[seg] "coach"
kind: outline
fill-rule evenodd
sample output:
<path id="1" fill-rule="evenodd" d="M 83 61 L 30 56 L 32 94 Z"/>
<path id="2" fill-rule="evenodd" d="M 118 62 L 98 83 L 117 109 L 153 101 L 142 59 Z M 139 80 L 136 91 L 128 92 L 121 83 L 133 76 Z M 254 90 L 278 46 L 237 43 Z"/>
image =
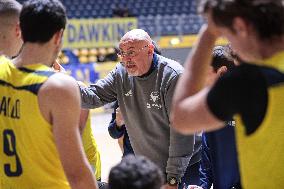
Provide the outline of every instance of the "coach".
<path id="1" fill-rule="evenodd" d="M 185 184 L 197 184 L 199 179 L 198 174 L 200 155 L 199 151 L 200 147 L 200 141 L 194 140 L 198 137 L 190 136 L 185 136 L 177 133 L 171 128 L 171 124 L 169 120 L 172 98 L 176 83 L 184 68 L 179 63 L 154 53 L 154 48 L 151 37 L 143 30 L 137 28 L 126 33 L 121 39 L 119 45 L 120 50 L 118 54 L 121 58 L 122 62 L 103 79 L 99 80 L 96 84 L 88 88 L 80 87 L 82 98 L 82 104 L 83 108 L 96 108 L 108 103 L 118 100 L 121 112 L 124 117 L 125 123 L 134 152 L 138 155 L 143 155 L 147 157 L 159 166 L 165 174 L 167 179 L 166 189 L 177 188 L 182 188 Z"/>

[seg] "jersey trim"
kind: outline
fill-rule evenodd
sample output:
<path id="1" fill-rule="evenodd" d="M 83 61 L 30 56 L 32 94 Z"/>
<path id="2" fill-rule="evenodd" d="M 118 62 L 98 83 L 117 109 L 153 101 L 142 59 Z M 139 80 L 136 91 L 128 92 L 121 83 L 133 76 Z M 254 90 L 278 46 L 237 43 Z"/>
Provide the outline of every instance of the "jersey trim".
<path id="1" fill-rule="evenodd" d="M 2 80 L 0 80 L 0 85 L 5 86 L 11 87 L 16 90 L 25 90 L 30 92 L 36 95 L 37 95 L 39 90 L 43 83 L 35 84 L 28 85 L 17 87 L 13 85 L 12 84 Z"/>
<path id="2" fill-rule="evenodd" d="M 20 71 L 28 73 L 32 73 L 43 76 L 47 76 L 48 77 L 54 74 L 56 72 L 50 71 L 37 70 L 33 70 L 26 68 L 22 67 L 17 69 L 21 70 Z"/>

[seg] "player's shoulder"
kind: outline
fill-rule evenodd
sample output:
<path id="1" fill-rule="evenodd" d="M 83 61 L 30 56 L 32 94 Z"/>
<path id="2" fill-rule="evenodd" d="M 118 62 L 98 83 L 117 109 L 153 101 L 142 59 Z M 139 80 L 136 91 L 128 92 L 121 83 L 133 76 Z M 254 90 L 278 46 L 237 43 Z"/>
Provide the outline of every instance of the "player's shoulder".
<path id="1" fill-rule="evenodd" d="M 44 84 L 41 89 L 42 92 L 48 92 L 55 91 L 59 93 L 66 93 L 71 92 L 77 89 L 78 89 L 78 85 L 75 79 L 65 74 L 61 73 L 56 73 L 54 74 L 48 78 Z"/>
<path id="2" fill-rule="evenodd" d="M 63 73 L 57 73 L 53 74 L 47 81 L 47 84 L 53 87 L 66 87 L 66 85 L 68 85 L 77 84 L 76 80 L 70 76 Z"/>

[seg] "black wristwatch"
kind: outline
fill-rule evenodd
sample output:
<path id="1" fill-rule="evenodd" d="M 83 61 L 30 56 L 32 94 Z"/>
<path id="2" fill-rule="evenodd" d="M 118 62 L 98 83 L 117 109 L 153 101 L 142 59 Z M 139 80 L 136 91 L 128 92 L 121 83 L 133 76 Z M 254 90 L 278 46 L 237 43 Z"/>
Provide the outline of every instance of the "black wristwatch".
<path id="1" fill-rule="evenodd" d="M 171 186 L 178 186 L 176 185 L 180 184 L 181 180 L 180 182 L 180 179 L 178 179 L 175 177 L 169 177 L 167 180 L 167 184 Z"/>

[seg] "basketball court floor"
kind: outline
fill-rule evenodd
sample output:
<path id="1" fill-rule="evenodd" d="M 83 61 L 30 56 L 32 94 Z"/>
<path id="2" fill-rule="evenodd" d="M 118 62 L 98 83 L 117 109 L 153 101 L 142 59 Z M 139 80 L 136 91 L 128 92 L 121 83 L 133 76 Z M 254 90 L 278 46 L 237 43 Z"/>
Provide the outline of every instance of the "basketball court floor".
<path id="1" fill-rule="evenodd" d="M 92 115 L 92 126 L 94 134 L 99 150 L 100 150 L 102 167 L 102 181 L 107 181 L 108 179 L 108 175 L 111 167 L 112 167 L 121 161 L 122 154 L 118 144 L 117 140 L 110 137 L 108 131 L 108 127 L 109 123 L 111 120 L 111 113 L 98 113 Z"/>

